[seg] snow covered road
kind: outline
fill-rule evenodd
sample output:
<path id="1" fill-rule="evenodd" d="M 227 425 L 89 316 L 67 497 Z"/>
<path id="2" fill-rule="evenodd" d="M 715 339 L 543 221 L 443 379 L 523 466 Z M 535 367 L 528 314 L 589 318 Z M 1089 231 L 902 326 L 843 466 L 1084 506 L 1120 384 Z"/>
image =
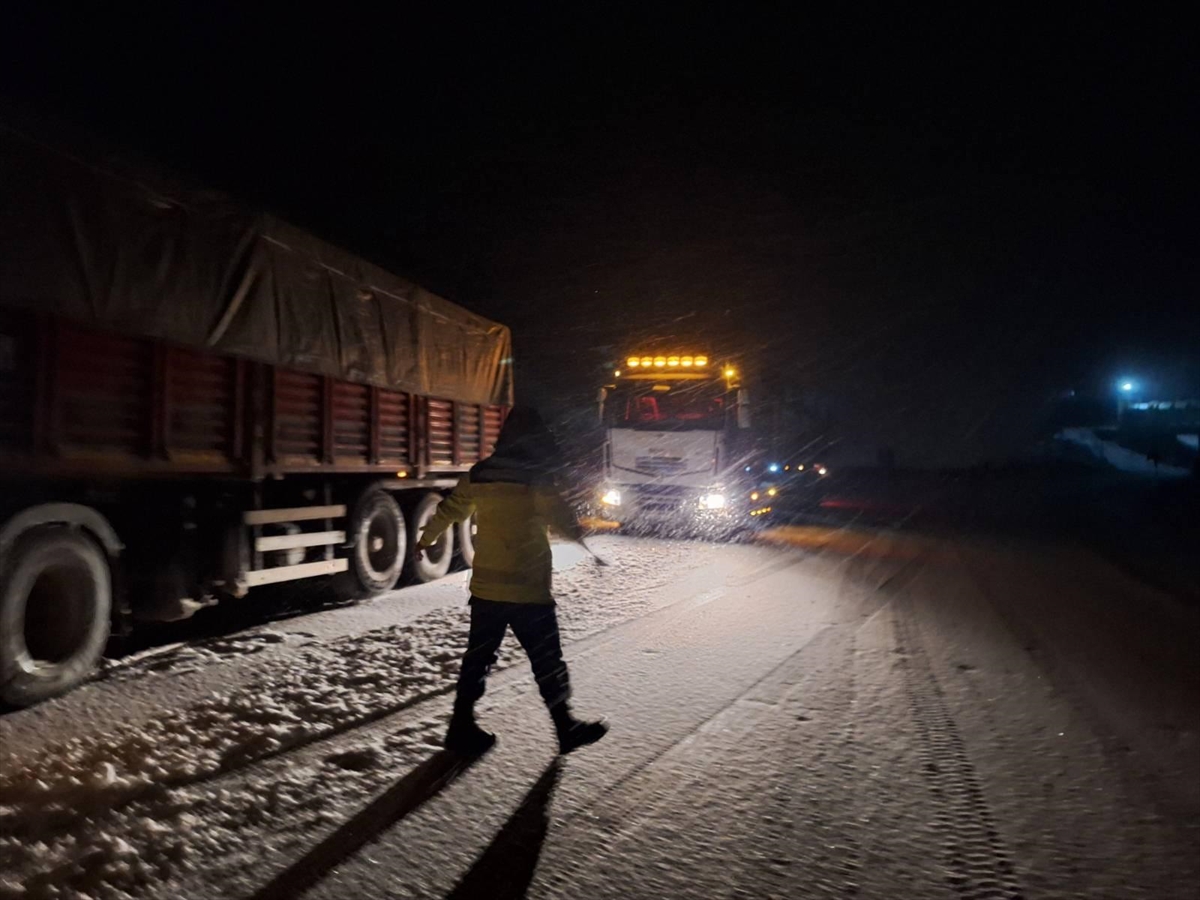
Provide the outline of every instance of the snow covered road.
<path id="1" fill-rule="evenodd" d="M 1195 615 L 1082 551 L 813 528 L 779 531 L 768 545 L 715 545 L 609 537 L 595 543 L 616 565 L 599 569 L 568 548 L 558 549 L 557 593 L 579 711 L 610 716 L 613 731 L 601 745 L 555 761 L 549 724 L 515 643 L 508 642 L 480 714 L 501 743 L 470 767 L 437 751 L 465 630 L 464 577 L 206 642 L 151 653 L 59 701 L 0 719 L 0 897 L 803 897 L 1195 897 L 1200 813 L 1200 626 Z"/>

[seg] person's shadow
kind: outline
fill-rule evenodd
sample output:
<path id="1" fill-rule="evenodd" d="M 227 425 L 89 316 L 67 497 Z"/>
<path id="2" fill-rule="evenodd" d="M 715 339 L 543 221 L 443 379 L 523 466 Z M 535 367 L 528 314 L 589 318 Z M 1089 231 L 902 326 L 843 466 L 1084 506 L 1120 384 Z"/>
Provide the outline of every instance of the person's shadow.
<path id="1" fill-rule="evenodd" d="M 468 769 L 479 757 L 466 757 L 443 750 L 437 753 L 415 768 L 253 895 L 252 900 L 288 900 L 298 896 L 384 831 L 420 807 Z"/>
<path id="2" fill-rule="evenodd" d="M 560 758 L 556 757 L 525 796 L 520 805 L 476 862 L 447 896 L 446 900 L 472 900 L 479 897 L 494 900 L 518 900 L 524 898 L 532 880 L 549 827 L 549 804 L 561 770 Z"/>

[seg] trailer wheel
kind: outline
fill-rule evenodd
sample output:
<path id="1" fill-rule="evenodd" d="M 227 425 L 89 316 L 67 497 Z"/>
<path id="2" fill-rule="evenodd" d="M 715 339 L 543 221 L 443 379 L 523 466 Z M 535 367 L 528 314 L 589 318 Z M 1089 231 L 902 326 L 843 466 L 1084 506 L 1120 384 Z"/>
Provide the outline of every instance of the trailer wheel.
<path id="1" fill-rule="evenodd" d="M 373 597 L 392 589 L 399 579 L 408 550 L 408 537 L 404 517 L 393 496 L 380 488 L 371 488 L 361 496 L 352 511 L 349 523 L 350 536 L 354 543 L 350 558 L 354 578 L 362 593 Z"/>
<path id="2" fill-rule="evenodd" d="M 473 568 L 475 553 L 475 536 L 477 528 L 476 516 L 474 514 L 457 526 L 457 540 L 459 556 L 465 568 Z"/>
<path id="3" fill-rule="evenodd" d="M 8 558 L 0 587 L 0 703 L 20 707 L 29 706 L 69 690 L 88 678 L 100 659 L 110 632 L 112 597 L 110 563 L 99 546 L 82 532 L 56 528 L 33 531 L 18 541 Z"/>
<path id="4" fill-rule="evenodd" d="M 446 531 L 433 546 L 420 557 L 415 554 L 416 541 L 413 542 L 414 549 L 412 573 L 418 582 L 430 582 L 443 577 L 449 572 L 454 554 L 454 532 L 453 528 Z M 412 528 L 414 535 L 419 535 L 422 527 L 430 520 L 442 498 L 440 494 L 430 492 L 422 496 L 413 509 L 412 516 Z"/>

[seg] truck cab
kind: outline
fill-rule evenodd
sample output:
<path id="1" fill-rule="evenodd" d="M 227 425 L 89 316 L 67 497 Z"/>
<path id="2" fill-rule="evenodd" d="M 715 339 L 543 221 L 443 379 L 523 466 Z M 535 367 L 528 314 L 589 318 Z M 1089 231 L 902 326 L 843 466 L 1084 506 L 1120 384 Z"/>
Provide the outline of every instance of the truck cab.
<path id="1" fill-rule="evenodd" d="M 653 530 L 671 533 L 728 533 L 744 526 L 748 513 L 742 465 L 748 451 L 748 399 L 735 364 L 714 365 L 705 354 L 630 355 L 614 373 L 613 380 L 600 391 L 600 416 L 604 431 L 604 480 L 597 499 L 601 517 L 634 530 Z"/>

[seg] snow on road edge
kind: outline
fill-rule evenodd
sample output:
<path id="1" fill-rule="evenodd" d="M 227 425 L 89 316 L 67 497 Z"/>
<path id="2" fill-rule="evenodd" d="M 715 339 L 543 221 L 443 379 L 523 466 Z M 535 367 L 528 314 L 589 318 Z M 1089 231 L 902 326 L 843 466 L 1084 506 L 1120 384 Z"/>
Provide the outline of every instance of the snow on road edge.
<path id="1" fill-rule="evenodd" d="M 48 747 L 34 760 L 6 759 L 0 783 L 0 898 L 108 898 L 159 895 L 173 879 L 224 858 L 261 853 L 269 822 L 304 812 L 305 829 L 292 829 L 292 839 L 324 824 L 340 805 L 368 795 L 377 782 L 371 770 L 395 771 L 436 745 L 442 723 L 424 722 L 350 756 L 338 754 L 329 762 L 342 772 L 336 791 L 322 790 L 326 772 L 311 769 L 286 773 L 235 794 L 212 780 L 217 776 L 378 719 L 451 689 L 465 642 L 468 611 L 463 607 L 435 610 L 408 623 L 320 643 L 296 655 L 267 661 L 262 672 L 244 687 L 212 696 L 139 727 L 120 727 Z M 573 641 L 662 605 L 661 589 L 682 572 L 704 562 L 703 545 L 658 543 L 632 551 L 626 544 L 617 567 L 577 566 L 555 578 L 564 640 Z M 502 648 L 498 669 L 519 660 L 519 648 L 509 639 Z"/>

